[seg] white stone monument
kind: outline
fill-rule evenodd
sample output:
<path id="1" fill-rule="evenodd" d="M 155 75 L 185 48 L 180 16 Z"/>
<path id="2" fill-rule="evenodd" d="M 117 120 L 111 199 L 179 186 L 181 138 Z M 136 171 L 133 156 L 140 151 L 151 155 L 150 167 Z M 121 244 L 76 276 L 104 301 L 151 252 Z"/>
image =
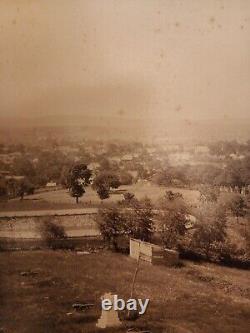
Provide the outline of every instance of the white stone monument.
<path id="1" fill-rule="evenodd" d="M 121 325 L 121 321 L 120 321 L 118 316 L 118 312 L 113 309 L 113 307 L 109 310 L 104 310 L 102 307 L 102 312 L 101 316 L 98 320 L 97 324 L 95 325 L 99 328 L 116 327 L 122 326 Z M 105 293 L 101 298 L 102 300 L 107 299 L 109 299 L 112 303 L 113 305 L 114 301 L 114 295 L 113 295 L 110 293 Z"/>

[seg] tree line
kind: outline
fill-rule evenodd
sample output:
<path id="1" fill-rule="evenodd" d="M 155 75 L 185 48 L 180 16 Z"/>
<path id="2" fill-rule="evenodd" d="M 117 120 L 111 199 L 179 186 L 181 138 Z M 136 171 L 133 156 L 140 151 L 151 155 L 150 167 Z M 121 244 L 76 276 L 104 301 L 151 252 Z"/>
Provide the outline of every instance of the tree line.
<path id="1" fill-rule="evenodd" d="M 149 198 L 139 200 L 131 193 L 124 194 L 124 199 L 112 207 L 99 209 L 97 220 L 102 237 L 108 246 L 115 251 L 128 250 L 130 237 L 139 239 L 143 241 L 151 241 L 161 245 L 165 248 L 172 249 L 179 251 L 182 256 L 194 259 L 204 259 L 229 264 L 236 261 L 245 264 L 250 262 L 250 250 L 249 246 L 250 236 L 249 224 L 244 228 L 239 228 L 239 216 L 244 217 L 247 213 L 247 207 L 246 203 L 242 204 L 242 198 L 237 196 L 233 196 L 224 200 L 217 198 L 215 201 L 208 197 L 201 196 L 198 207 L 193 208 L 187 205 L 181 194 L 170 191 L 166 191 L 165 195 L 154 204 Z M 230 220 L 231 215 L 236 217 L 235 228 L 240 231 L 243 238 L 242 244 L 238 244 L 233 241 L 230 236 L 229 230 L 232 226 Z M 195 218 L 195 222 L 190 226 L 190 218 Z"/>

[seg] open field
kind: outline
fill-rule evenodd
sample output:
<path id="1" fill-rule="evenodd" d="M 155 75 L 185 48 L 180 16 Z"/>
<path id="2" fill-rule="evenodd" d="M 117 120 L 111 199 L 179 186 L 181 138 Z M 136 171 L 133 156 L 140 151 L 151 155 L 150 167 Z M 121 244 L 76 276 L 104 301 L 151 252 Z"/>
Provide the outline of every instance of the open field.
<path id="1" fill-rule="evenodd" d="M 94 326 L 100 314 L 100 296 L 107 291 L 112 291 L 125 299 L 129 298 L 130 286 L 136 263 L 130 258 L 123 255 L 107 252 L 85 255 L 78 255 L 74 252 L 56 251 L 5 252 L 0 253 L 1 289 L 0 315 L 1 321 L 0 326 L 1 332 L 24 333 L 58 333 L 68 332 L 81 333 L 99 332 Z M 136 285 L 136 298 L 151 298 L 146 314 L 134 322 L 122 322 L 126 326 L 130 325 L 150 329 L 154 333 L 185 333 L 189 332 L 200 333 L 228 333 L 232 332 L 245 333 L 249 331 L 250 319 L 250 295 L 249 284 L 250 272 L 208 264 L 200 264 L 186 263 L 180 268 L 169 268 L 162 266 L 152 266 L 142 262 Z M 75 312 L 72 308 L 72 303 L 93 302 L 95 307 L 85 312 Z M 108 333 L 117 332 L 126 332 L 125 328 L 117 330 L 103 330 Z"/>
<path id="2" fill-rule="evenodd" d="M 67 190 L 63 189 L 52 191 L 39 193 L 27 196 L 21 203 L 19 199 L 12 200 L 0 204 L 0 211 L 43 209 L 61 209 L 85 207 L 95 207 L 100 205 L 101 201 L 96 192 L 91 187 L 87 187 L 84 195 L 77 206 L 75 203 L 75 199 L 70 196 Z M 108 199 L 107 199 L 102 202 L 109 204 L 123 199 L 123 195 L 126 191 L 134 193 L 138 199 L 148 196 L 153 202 L 157 201 L 159 197 L 163 196 L 166 190 L 170 190 L 182 193 L 186 201 L 191 204 L 195 204 L 199 197 L 199 192 L 194 190 L 174 188 L 168 188 L 155 185 L 149 182 L 144 183 L 138 183 L 127 186 L 122 186 L 117 190 L 113 191 Z"/>
<path id="3" fill-rule="evenodd" d="M 97 212 L 97 208 L 84 208 L 80 209 L 40 210 L 32 210 L 12 212 L 0 212 L 0 243 L 2 238 L 5 239 L 42 239 L 41 229 L 45 221 L 52 221 L 58 225 L 62 226 L 67 237 L 90 237 L 99 236 L 100 233 L 97 225 L 95 219 Z"/>

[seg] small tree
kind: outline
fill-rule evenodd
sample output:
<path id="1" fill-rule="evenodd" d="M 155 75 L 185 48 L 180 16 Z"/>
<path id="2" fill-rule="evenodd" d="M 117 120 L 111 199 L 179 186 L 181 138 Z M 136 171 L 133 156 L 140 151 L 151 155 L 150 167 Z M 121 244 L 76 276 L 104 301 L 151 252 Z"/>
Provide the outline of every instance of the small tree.
<path id="1" fill-rule="evenodd" d="M 20 200 L 23 200 L 25 194 L 31 195 L 29 194 L 34 194 L 35 187 L 34 186 L 26 177 L 25 179 L 20 182 L 18 190 L 18 195 L 20 196 Z"/>
<path id="2" fill-rule="evenodd" d="M 71 196 L 76 198 L 76 203 L 80 202 L 79 201 L 79 197 L 82 197 L 85 192 L 85 187 L 89 185 L 90 183 L 91 172 L 87 167 L 85 164 L 79 164 L 74 166 L 69 170 L 69 172 L 67 182 L 68 186 Z"/>
<path id="3" fill-rule="evenodd" d="M 108 186 L 104 184 L 103 185 L 99 185 L 99 187 L 97 189 L 97 193 L 100 199 L 103 200 L 109 198 L 110 194 L 110 190 Z"/>
<path id="4" fill-rule="evenodd" d="M 115 250 L 116 252 L 118 249 L 118 238 L 126 233 L 126 221 L 123 214 L 116 208 L 109 208 L 107 209 L 99 209 L 97 217 L 97 221 L 99 229 L 104 240 L 104 241 L 108 243 L 109 247 Z"/>
<path id="5" fill-rule="evenodd" d="M 231 202 L 229 202 L 229 208 L 234 216 L 236 217 L 238 223 L 239 217 L 243 217 L 246 215 L 246 211 L 247 205 L 244 199 L 241 195 L 237 194 L 232 197 Z"/>
<path id="6" fill-rule="evenodd" d="M 110 189 L 113 188 L 118 188 L 120 185 L 119 177 L 115 174 L 111 172 L 105 172 L 107 171 L 100 173 L 94 180 L 92 187 L 97 191 L 97 193 L 101 199 L 102 200 L 110 197 Z"/>
<path id="7" fill-rule="evenodd" d="M 11 178 L 7 180 L 6 184 L 7 188 L 8 198 L 13 198 L 17 196 L 18 196 L 19 187 L 19 183 L 16 179 L 12 178 Z"/>
<path id="8" fill-rule="evenodd" d="M 2 199 L 6 199 L 8 194 L 7 187 L 6 183 L 4 182 L 6 181 L 0 180 L 0 200 Z"/>

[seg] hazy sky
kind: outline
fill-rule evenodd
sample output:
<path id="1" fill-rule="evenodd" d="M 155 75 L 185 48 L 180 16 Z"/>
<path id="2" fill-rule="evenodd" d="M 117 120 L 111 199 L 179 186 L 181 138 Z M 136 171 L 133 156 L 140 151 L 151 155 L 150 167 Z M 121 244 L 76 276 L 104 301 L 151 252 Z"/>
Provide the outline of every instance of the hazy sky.
<path id="1" fill-rule="evenodd" d="M 250 97 L 250 0 L 227 0 L 223 1 L 209 0 L 80 0 L 0 0 L 0 115 L 19 117 L 33 117 L 61 115 L 89 114 L 107 116 L 132 117 L 149 119 L 153 117 L 171 119 L 230 118 L 249 117 Z"/>

